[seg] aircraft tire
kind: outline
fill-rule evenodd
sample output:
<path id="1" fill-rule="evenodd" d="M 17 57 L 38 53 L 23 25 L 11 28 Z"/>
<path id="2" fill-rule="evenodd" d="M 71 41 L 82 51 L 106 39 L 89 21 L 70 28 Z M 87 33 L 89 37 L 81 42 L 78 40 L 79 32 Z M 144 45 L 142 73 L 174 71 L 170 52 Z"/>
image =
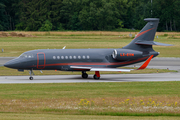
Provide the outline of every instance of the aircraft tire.
<path id="1" fill-rule="evenodd" d="M 96 77 L 98 76 L 96 74 L 92 77 L 97 80 L 101 78 L 100 77 Z"/>
<path id="2" fill-rule="evenodd" d="M 29 77 L 29 80 L 33 80 L 33 77 Z"/>
<path id="3" fill-rule="evenodd" d="M 87 73 L 83 73 L 82 76 L 82 78 L 88 78 L 88 74 Z"/>

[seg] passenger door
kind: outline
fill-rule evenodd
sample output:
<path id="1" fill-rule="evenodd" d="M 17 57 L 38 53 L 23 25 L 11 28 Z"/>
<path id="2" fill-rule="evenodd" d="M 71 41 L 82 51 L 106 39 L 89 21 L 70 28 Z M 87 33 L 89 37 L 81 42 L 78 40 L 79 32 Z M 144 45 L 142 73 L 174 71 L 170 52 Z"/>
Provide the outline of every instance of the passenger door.
<path id="1" fill-rule="evenodd" d="M 44 69 L 45 68 L 46 60 L 45 53 L 41 52 L 37 53 L 37 69 Z"/>

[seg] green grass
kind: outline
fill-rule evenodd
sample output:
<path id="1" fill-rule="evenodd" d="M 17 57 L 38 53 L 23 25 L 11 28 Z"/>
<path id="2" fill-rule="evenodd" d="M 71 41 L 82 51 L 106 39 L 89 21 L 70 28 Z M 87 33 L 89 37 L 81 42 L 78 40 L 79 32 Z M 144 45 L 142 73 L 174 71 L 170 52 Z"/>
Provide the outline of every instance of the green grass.
<path id="1" fill-rule="evenodd" d="M 173 44 L 175 46 L 168 46 L 170 47 L 164 46 L 154 46 L 154 50 L 160 52 L 160 55 L 157 57 L 180 57 L 180 39 L 163 39 L 159 38 L 161 39 L 155 39 L 156 42 L 165 43 L 169 44 Z"/>
<path id="2" fill-rule="evenodd" d="M 79 115 L 99 115 L 122 116 L 180 116 L 180 82 L 120 82 L 116 83 L 68 83 L 40 84 L 0 84 L 0 113 L 17 113 L 26 114 L 33 113 L 44 114 Z"/>
<path id="3" fill-rule="evenodd" d="M 0 115 L 1 119 L 6 120 L 26 120 L 24 119 L 29 120 L 43 120 L 41 119 L 46 120 L 154 120 L 152 119 L 159 120 L 179 120 L 179 117 L 167 116 L 157 116 L 159 117 L 151 116 L 143 116 L 139 117 L 135 116 L 112 116 L 90 115 L 67 115 L 51 114 L 24 114 L 8 113 L 0 113 Z"/>
<path id="4" fill-rule="evenodd" d="M 96 35 L 91 34 L 85 35 L 87 34 L 73 35 L 69 34 L 62 35 L 64 34 L 58 35 L 58 34 L 54 36 L 50 34 L 51 36 L 44 35 L 36 37 L 0 37 L 1 49 L 2 47 L 4 49 L 4 53 L 0 52 L 0 57 L 6 57 L 10 56 L 10 57 L 14 56 L 18 56 L 24 52 L 27 51 L 37 49 L 62 49 L 65 45 L 67 49 L 73 49 L 92 48 L 121 48 L 131 42 L 132 38 L 126 37 L 128 35 L 120 35 L 120 38 L 119 35 Z M 161 53 L 158 57 L 180 57 L 180 39 L 175 39 L 166 37 L 162 35 L 157 39 L 155 39 L 155 41 L 164 43 L 173 44 L 175 45 L 173 46 L 168 47 L 162 46 L 154 46 L 155 50 Z"/>
<path id="5" fill-rule="evenodd" d="M 115 98 L 141 97 L 142 96 L 146 97 L 151 96 L 159 96 L 176 97 L 180 97 L 180 92 L 179 94 L 180 88 L 180 82 L 122 82 L 118 83 L 74 83 L 60 84 L 56 83 L 52 84 L 0 84 L 0 98 L 7 99 L 26 99 L 39 98 L 43 99 L 54 98 L 54 99 L 65 98 L 71 99 L 72 98 L 78 99 L 85 98 Z"/>

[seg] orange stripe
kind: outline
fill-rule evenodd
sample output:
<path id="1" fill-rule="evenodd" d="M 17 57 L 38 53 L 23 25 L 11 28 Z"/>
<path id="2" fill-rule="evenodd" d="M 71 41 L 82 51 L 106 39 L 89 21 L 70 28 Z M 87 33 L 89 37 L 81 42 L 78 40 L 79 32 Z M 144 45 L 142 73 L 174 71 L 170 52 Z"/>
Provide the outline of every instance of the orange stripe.
<path id="1" fill-rule="evenodd" d="M 152 28 L 150 29 L 149 29 L 138 34 L 134 39 L 135 39 L 140 36 L 153 29 L 154 29 L 156 28 Z"/>
<path id="2" fill-rule="evenodd" d="M 140 61 L 141 61 L 148 58 L 149 56 L 145 57 L 139 59 L 126 62 L 122 62 L 112 63 L 91 63 L 93 62 L 89 63 L 63 63 L 49 64 L 44 65 L 46 66 L 55 66 L 68 65 L 76 65 L 74 66 L 83 65 L 122 65 L 134 63 Z M 43 65 L 38 65 L 41 66 L 45 66 Z"/>

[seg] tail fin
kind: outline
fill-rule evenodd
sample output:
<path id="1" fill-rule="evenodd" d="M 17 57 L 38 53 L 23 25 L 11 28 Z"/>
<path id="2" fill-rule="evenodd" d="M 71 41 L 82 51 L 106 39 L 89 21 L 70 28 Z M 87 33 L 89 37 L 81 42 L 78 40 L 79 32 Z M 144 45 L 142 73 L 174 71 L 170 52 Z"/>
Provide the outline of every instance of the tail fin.
<path id="1" fill-rule="evenodd" d="M 159 20 L 158 18 L 145 18 L 147 19 L 143 19 L 148 22 L 144 27 L 131 42 L 132 43 L 130 43 L 126 46 L 122 48 L 125 49 L 129 49 L 143 51 L 152 51 L 153 49 L 152 50 L 152 45 L 158 45 L 167 46 L 171 46 L 168 44 L 166 44 L 155 42 L 154 41 L 155 34 L 158 26 Z"/>

